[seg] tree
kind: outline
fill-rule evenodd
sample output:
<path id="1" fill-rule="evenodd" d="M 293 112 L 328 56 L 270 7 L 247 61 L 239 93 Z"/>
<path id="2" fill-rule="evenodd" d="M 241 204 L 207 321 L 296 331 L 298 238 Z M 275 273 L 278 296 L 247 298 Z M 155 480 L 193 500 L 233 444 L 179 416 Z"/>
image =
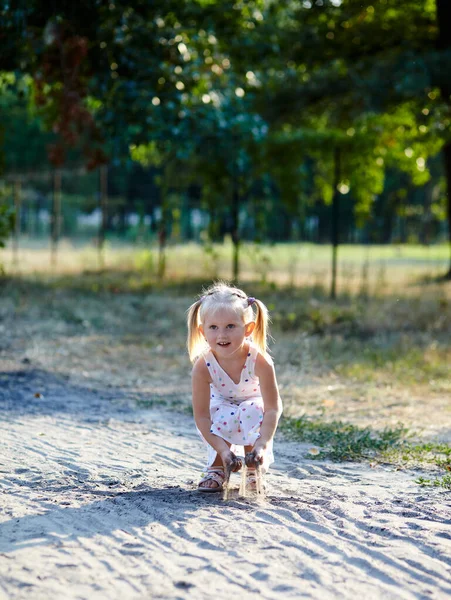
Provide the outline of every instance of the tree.
<path id="1" fill-rule="evenodd" d="M 426 171 L 426 158 L 432 155 L 427 139 L 434 137 L 434 151 L 438 152 L 443 146 L 448 180 L 448 216 L 451 237 L 451 150 L 447 150 L 450 142 L 450 89 L 447 75 L 451 66 L 450 6 L 442 0 L 432 1 L 421 3 L 410 0 L 401 4 L 386 0 L 376 0 L 370 5 L 363 4 L 358 0 L 320 0 L 300 3 L 278 2 L 276 18 L 284 34 L 277 38 L 287 73 L 282 85 L 277 85 L 277 76 L 265 83 L 267 103 L 272 114 L 265 115 L 268 120 L 283 123 L 311 115 L 330 115 L 334 126 L 353 127 L 353 119 L 374 114 L 385 115 L 385 120 L 404 113 L 408 119 L 406 128 L 411 129 L 412 117 L 427 146 L 422 146 L 420 136 L 416 137 L 414 146 L 405 136 L 404 125 L 399 125 L 399 132 L 406 143 L 404 150 L 408 158 L 414 159 L 420 175 Z M 400 152 L 398 156 L 403 166 L 405 160 Z"/>
<path id="2" fill-rule="evenodd" d="M 357 0 L 323 0 L 299 2 L 255 0 L 245 3 L 192 0 L 126 3 L 122 0 L 106 3 L 61 1 L 57 10 L 40 0 L 10 2 L 2 14 L 4 51 L 2 57 L 5 68 L 25 71 L 33 77 L 36 98 L 49 125 L 57 128 L 60 138 L 56 159 L 64 158 L 64 144 L 77 143 L 84 150 L 91 167 L 102 163 L 106 152 L 118 156 L 133 148 L 156 147 L 179 166 L 193 168 L 204 189 L 228 202 L 234 223 L 235 258 L 239 247 L 236 206 L 249 194 L 254 182 L 271 174 L 286 205 L 293 207 L 307 203 L 311 172 L 327 203 L 332 200 L 334 166 L 339 187 L 349 190 L 359 220 L 368 215 L 391 157 L 420 184 L 428 176 L 427 159 L 448 139 L 449 115 L 445 71 L 451 60 L 445 29 L 439 34 L 437 15 L 442 28 L 447 7 L 436 12 L 433 0 L 422 4 L 409 0 L 401 5 L 393 0 L 375 0 L 370 7 Z M 317 136 L 317 149 L 306 153 L 305 136 L 311 141 Z M 212 160 L 202 166 L 202 151 L 209 145 Z M 296 154 L 285 154 L 291 139 L 296 145 Z M 366 139 L 365 152 L 361 156 L 357 149 Z M 333 153 L 330 140 L 334 139 L 337 147 Z M 340 197 L 335 187 L 335 207 Z M 277 154 L 277 161 L 265 160 Z"/>

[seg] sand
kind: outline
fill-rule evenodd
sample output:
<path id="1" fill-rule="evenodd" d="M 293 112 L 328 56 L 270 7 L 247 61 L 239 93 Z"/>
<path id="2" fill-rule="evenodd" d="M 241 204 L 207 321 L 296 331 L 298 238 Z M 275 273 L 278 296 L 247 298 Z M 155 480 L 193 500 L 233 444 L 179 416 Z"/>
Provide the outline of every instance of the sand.
<path id="1" fill-rule="evenodd" d="M 414 480 L 418 473 L 395 471 L 392 467 L 364 464 L 319 462 L 306 457 L 307 446 L 276 437 L 276 464 L 267 478 L 268 492 L 264 499 L 238 497 L 239 475 L 232 475 L 233 497 L 225 502 L 220 495 L 199 494 L 195 487 L 204 463 L 204 450 L 189 415 L 161 410 L 137 410 L 127 395 L 112 388 L 96 390 L 38 370 L 31 366 L 3 362 L 0 380 L 0 598 L 60 599 L 217 598 L 292 598 L 439 599 L 451 596 L 451 493 L 420 488 Z"/>

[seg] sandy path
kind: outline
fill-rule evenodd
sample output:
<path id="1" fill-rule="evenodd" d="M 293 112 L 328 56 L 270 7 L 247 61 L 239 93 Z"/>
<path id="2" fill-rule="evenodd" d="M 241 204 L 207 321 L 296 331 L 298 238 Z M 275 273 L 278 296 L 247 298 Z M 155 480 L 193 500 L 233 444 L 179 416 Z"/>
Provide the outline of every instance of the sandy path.
<path id="1" fill-rule="evenodd" d="M 78 387 L 57 378 L 47 381 L 44 398 L 34 398 L 33 390 L 42 388 L 43 373 L 27 369 L 0 377 L 0 597 L 40 599 L 230 598 L 235 593 L 241 598 L 294 598 L 439 599 L 451 596 L 451 493 L 421 490 L 414 482 L 414 474 L 361 465 L 324 463 L 301 458 L 300 445 L 278 439 L 276 445 L 277 464 L 268 479 L 269 490 L 265 501 L 235 498 L 225 503 L 215 495 L 199 495 L 194 488 L 205 457 L 190 416 L 155 411 L 135 411 L 121 394 Z"/>

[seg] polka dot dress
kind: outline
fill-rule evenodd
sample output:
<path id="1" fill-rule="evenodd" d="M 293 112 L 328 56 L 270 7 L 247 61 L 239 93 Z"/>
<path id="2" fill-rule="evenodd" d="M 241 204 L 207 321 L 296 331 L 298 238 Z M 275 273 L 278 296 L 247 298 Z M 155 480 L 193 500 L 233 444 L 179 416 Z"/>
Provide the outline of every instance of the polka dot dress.
<path id="1" fill-rule="evenodd" d="M 210 431 L 232 444 L 231 449 L 236 455 L 244 456 L 243 446 L 253 446 L 260 435 L 260 428 L 263 420 L 264 408 L 258 377 L 255 376 L 255 366 L 258 350 L 251 344 L 241 374 L 240 382 L 235 383 L 219 364 L 212 352 L 208 351 L 204 356 L 212 381 L 210 385 L 210 412 L 212 424 Z M 263 465 L 265 469 L 274 461 L 271 442 L 266 452 Z M 212 464 L 216 456 L 216 452 L 208 443 L 208 466 Z"/>

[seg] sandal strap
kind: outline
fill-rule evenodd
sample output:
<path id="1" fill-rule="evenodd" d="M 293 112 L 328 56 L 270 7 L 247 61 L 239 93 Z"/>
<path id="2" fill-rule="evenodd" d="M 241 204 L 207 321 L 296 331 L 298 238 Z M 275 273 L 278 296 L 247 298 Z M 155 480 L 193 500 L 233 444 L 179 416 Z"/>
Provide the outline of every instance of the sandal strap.
<path id="1" fill-rule="evenodd" d="M 223 470 L 213 470 L 207 469 L 207 473 L 203 479 L 198 483 L 201 484 L 208 481 L 214 481 L 219 484 L 217 485 L 221 485 L 224 483 L 225 479 L 225 475 L 223 471 Z"/>
<path id="2" fill-rule="evenodd" d="M 253 468 L 248 469 L 246 476 L 246 484 L 248 485 L 252 485 L 257 484 L 257 470 Z M 267 489 L 266 488 L 266 485 L 264 480 L 262 476 L 262 474 L 260 474 L 260 484 L 263 490 Z"/>
<path id="3" fill-rule="evenodd" d="M 246 476 L 248 480 L 255 481 L 256 481 L 257 476 L 256 469 L 254 468 L 249 468 L 248 467 Z"/>

